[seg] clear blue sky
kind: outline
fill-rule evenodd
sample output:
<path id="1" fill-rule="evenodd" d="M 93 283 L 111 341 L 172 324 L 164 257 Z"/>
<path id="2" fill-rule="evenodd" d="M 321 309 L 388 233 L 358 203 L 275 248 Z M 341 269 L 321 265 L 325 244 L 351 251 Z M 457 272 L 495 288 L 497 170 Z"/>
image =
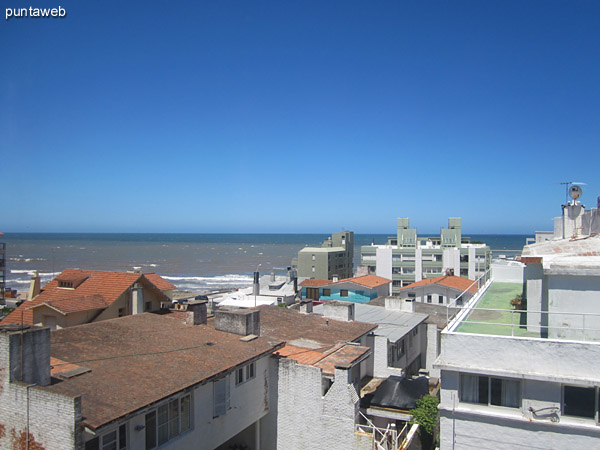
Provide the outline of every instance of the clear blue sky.
<path id="1" fill-rule="evenodd" d="M 466 233 L 530 233 L 536 229 L 550 229 L 565 196 L 560 181 L 584 181 L 584 203 L 594 207 L 600 190 L 600 2 L 596 1 L 281 1 L 185 1 L 41 0 L 34 4 L 13 0 L 2 2 L 2 20 L 5 7 L 64 6 L 66 19 L 11 19 L 0 24 L 0 165 L 2 174 L 0 231 L 213 232 L 331 232 L 343 228 L 361 232 L 394 233 L 397 217 L 407 216 L 420 231 L 434 231 L 446 225 L 448 216 L 461 216 Z"/>

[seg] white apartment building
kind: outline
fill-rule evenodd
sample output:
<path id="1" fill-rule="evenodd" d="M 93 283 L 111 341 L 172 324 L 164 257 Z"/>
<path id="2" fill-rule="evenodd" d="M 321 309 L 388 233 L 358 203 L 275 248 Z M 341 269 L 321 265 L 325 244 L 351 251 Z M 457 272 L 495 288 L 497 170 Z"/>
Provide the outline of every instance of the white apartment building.
<path id="1" fill-rule="evenodd" d="M 467 304 L 442 333 L 442 350 L 437 362 L 442 380 L 440 411 L 441 449 L 591 449 L 600 447 L 600 237 L 594 233 L 599 219 L 598 209 L 584 211 L 576 200 L 563 206 L 563 215 L 556 220 L 554 238 L 528 245 L 523 249 L 522 260 L 525 265 L 523 285 L 523 310 L 484 309 L 485 295 Z"/>
<path id="2" fill-rule="evenodd" d="M 389 238 L 387 243 L 383 245 L 370 245 L 361 247 L 361 272 L 375 275 L 393 280 L 392 285 L 392 291 L 395 295 L 401 288 L 424 279 L 438 277 L 444 275 L 453 275 L 475 280 L 489 269 L 491 261 L 491 252 L 490 247 L 483 243 L 470 242 L 470 238 L 462 236 L 461 218 L 448 218 L 448 229 L 441 229 L 440 236 L 430 237 L 417 237 L 417 228 L 409 228 L 409 218 L 398 218 L 397 235 Z"/>

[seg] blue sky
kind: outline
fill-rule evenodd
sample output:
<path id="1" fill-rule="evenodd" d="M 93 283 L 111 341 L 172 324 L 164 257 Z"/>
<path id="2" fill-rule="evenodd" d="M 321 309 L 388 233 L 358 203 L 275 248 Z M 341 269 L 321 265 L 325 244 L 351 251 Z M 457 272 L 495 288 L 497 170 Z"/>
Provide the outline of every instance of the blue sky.
<path id="1" fill-rule="evenodd" d="M 66 19 L 11 19 L 0 23 L 0 164 L 3 172 L 1 231 L 196 232 L 331 232 L 343 228 L 361 232 L 394 233 L 396 217 L 408 216 L 419 231 L 434 231 L 446 225 L 448 216 L 461 216 L 466 233 L 529 233 L 537 229 L 550 229 L 564 199 L 563 181 L 585 181 L 583 201 L 591 208 L 600 194 L 600 30 L 598 1 L 446 1 L 442 2 L 288 1 L 65 1 L 58 2 L 68 11 Z M 24 0 L 11 0 L 4 7 L 30 7 Z M 35 6 L 57 7 L 58 3 L 41 0 Z"/>

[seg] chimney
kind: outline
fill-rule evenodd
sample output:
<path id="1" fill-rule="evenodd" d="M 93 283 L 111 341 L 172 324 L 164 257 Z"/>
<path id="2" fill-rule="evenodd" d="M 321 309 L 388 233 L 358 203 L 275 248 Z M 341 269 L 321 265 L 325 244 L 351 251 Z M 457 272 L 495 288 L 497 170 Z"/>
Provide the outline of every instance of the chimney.
<path id="1" fill-rule="evenodd" d="M 189 325 L 205 325 L 207 322 L 207 301 L 197 301 L 195 302 L 191 302 L 186 304 L 186 310 L 188 313 L 188 317 L 185 323 Z"/>
<path id="2" fill-rule="evenodd" d="M 334 282 L 338 282 L 339 280 L 339 276 L 336 274 L 335 273 L 332 277 L 332 281 Z"/>
<path id="3" fill-rule="evenodd" d="M 50 328 L 33 327 L 26 325 L 21 330 L 21 325 L 14 324 L 0 325 L 0 360 L 8 362 L 7 367 L 9 373 L 8 382 L 22 382 L 26 384 L 36 384 L 40 386 L 46 386 L 50 384 Z"/>
<path id="4" fill-rule="evenodd" d="M 414 298 L 387 297 L 385 299 L 385 309 L 387 310 L 403 312 L 415 312 L 415 305 L 416 303 Z"/>
<path id="5" fill-rule="evenodd" d="M 355 304 L 351 302 L 335 301 L 327 301 L 323 303 L 324 311 L 324 316 L 333 319 L 343 321 L 353 321 L 355 316 Z"/>
<path id="6" fill-rule="evenodd" d="M 227 309 L 223 308 L 215 311 L 215 329 L 218 330 L 243 336 L 252 335 L 260 336 L 260 311 L 255 309 Z"/>
<path id="7" fill-rule="evenodd" d="M 274 272 L 271 272 L 271 282 L 275 282 L 276 281 L 276 277 Z"/>
<path id="8" fill-rule="evenodd" d="M 254 272 L 253 285 L 253 295 L 255 296 L 260 295 L 260 287 L 259 276 L 259 272 Z"/>
<path id="9" fill-rule="evenodd" d="M 41 290 L 40 283 L 40 277 L 37 271 L 35 271 L 34 274 L 31 279 L 30 284 L 28 296 L 28 300 L 33 300 L 36 296 L 40 294 Z"/>
<path id="10" fill-rule="evenodd" d="M 308 314 L 313 312 L 313 304 L 312 300 L 304 300 L 300 302 L 300 312 Z"/>
<path id="11" fill-rule="evenodd" d="M 131 290 L 132 314 L 138 314 L 144 312 L 143 301 L 143 292 L 140 282 L 133 283 Z"/>

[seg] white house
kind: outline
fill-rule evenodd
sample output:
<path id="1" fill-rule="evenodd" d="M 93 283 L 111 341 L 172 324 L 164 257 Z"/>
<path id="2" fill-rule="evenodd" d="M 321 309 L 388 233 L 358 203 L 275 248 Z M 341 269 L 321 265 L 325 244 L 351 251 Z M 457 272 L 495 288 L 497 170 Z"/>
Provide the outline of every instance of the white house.
<path id="1" fill-rule="evenodd" d="M 172 315 L 140 314 L 50 332 L 47 327 L 16 330 L 14 324 L 0 328 L 0 359 L 4 368 L 0 393 L 0 408 L 3 412 L 0 448 L 97 449 L 228 449 L 232 444 L 245 445 L 252 449 L 276 448 L 271 436 L 275 435 L 276 417 L 271 411 L 276 408 L 277 362 L 271 355 L 284 344 L 259 337 L 259 312 L 226 314 L 215 321 L 216 328 L 205 326 L 205 303 L 188 309 L 192 321 L 181 322 L 181 312 Z"/>

